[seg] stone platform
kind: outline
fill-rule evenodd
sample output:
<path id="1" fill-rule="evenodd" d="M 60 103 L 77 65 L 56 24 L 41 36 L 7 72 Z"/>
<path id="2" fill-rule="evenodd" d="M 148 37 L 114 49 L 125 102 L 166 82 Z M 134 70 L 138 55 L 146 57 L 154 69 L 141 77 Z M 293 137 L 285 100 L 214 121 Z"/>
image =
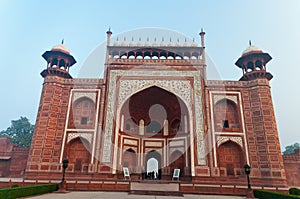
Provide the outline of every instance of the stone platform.
<path id="1" fill-rule="evenodd" d="M 129 193 L 131 194 L 146 195 L 153 195 L 172 196 L 183 196 L 183 195 L 180 191 L 179 187 L 179 183 L 173 183 L 154 181 L 145 181 L 141 182 L 132 182 L 130 185 L 130 189 Z"/>

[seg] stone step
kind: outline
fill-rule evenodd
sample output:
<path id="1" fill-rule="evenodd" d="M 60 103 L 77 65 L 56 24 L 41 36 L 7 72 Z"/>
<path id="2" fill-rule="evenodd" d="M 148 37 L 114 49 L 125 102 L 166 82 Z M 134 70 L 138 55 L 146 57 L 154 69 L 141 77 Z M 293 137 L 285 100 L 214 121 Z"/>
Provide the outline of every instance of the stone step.
<path id="1" fill-rule="evenodd" d="M 153 181 L 148 183 L 146 182 L 132 182 L 130 186 L 130 194 L 136 194 L 155 195 L 165 195 L 180 196 L 184 195 L 179 191 L 179 184 L 177 183 L 164 183 L 160 182 L 154 183 Z"/>

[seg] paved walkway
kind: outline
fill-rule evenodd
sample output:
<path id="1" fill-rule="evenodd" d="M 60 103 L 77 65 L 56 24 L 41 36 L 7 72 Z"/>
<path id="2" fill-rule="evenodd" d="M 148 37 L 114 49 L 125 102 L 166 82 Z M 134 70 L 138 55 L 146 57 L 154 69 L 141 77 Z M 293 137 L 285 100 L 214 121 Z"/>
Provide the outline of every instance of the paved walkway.
<path id="1" fill-rule="evenodd" d="M 168 199 L 177 199 L 175 198 L 182 199 L 233 199 L 243 199 L 246 197 L 232 196 L 225 196 L 203 195 L 197 195 L 185 194 L 184 197 L 170 196 L 164 196 L 142 195 L 129 195 L 128 193 L 124 192 L 81 192 L 73 191 L 75 192 L 64 193 L 66 194 L 58 193 L 53 193 L 41 195 L 40 196 L 30 197 L 28 198 L 35 199 L 116 199 Z"/>

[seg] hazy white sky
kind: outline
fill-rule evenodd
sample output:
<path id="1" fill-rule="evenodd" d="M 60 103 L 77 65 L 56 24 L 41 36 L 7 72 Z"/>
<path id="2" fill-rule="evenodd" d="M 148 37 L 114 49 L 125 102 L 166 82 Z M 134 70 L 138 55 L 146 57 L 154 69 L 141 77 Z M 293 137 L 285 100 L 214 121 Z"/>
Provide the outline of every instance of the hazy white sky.
<path id="1" fill-rule="evenodd" d="M 298 77 L 300 58 L 300 0 L 280 1 L 269 0 L 265 1 L 258 0 L 246 1 L 231 0 L 221 1 L 203 1 L 197 0 L 183 1 L 169 0 L 161 1 L 157 0 L 147 1 L 138 0 L 116 1 L 62 1 L 58 0 L 48 1 L 29 0 L 25 1 L 0 0 L 0 85 L 1 90 L 0 107 L 0 130 L 6 129 L 10 124 L 11 120 L 24 116 L 28 117 L 33 124 L 35 121 L 43 80 L 39 73 L 47 66 L 41 55 L 64 38 L 65 44 L 71 51 L 78 63 L 70 69 L 72 76 L 77 77 L 80 70 L 85 61 L 94 50 L 98 46 L 107 38 L 105 33 L 110 25 L 114 34 L 135 29 L 149 27 L 155 27 L 174 30 L 195 39 L 199 43 L 199 31 L 204 28 L 206 35 L 206 46 L 207 52 L 223 80 L 238 80 L 243 72 L 234 64 L 248 44 L 250 39 L 254 45 L 269 53 L 273 58 L 268 65 L 268 70 L 275 76 L 271 81 L 273 100 L 281 144 L 282 147 L 300 140 L 299 127 L 300 95 L 298 85 Z"/>

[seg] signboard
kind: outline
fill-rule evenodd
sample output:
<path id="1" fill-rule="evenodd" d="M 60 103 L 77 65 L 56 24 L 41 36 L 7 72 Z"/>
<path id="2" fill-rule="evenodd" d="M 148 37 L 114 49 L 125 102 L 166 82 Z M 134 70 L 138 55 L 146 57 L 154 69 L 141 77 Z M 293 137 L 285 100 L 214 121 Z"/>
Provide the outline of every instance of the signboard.
<path id="1" fill-rule="evenodd" d="M 173 178 L 173 179 L 176 178 L 179 180 L 180 173 L 180 169 L 174 169 Z"/>
<path id="2" fill-rule="evenodd" d="M 123 167 L 124 178 L 126 179 L 127 176 L 130 180 L 130 175 L 128 167 Z"/>

